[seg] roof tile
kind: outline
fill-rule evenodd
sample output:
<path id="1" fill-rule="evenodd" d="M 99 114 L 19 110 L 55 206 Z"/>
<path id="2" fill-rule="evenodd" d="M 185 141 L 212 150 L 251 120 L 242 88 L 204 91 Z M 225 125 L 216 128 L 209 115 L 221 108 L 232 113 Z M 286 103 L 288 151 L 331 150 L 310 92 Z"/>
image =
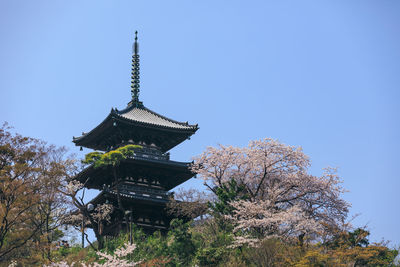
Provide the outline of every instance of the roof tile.
<path id="1" fill-rule="evenodd" d="M 117 114 L 126 119 L 127 119 L 139 122 L 144 123 L 166 127 L 179 129 L 192 130 L 198 127 L 194 126 L 196 125 L 191 125 L 184 123 L 179 122 L 169 119 L 150 110 L 146 108 L 136 107 L 130 109 L 126 109 L 117 113 Z"/>

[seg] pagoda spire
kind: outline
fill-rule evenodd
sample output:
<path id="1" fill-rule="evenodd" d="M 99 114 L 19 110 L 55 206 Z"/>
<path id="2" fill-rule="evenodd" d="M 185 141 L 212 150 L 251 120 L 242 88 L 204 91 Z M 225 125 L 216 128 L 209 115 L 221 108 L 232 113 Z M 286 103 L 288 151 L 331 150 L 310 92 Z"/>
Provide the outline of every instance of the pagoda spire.
<path id="1" fill-rule="evenodd" d="M 133 45 L 132 62 L 131 83 L 131 89 L 132 99 L 131 104 L 135 106 L 137 106 L 141 104 L 139 100 L 140 86 L 140 73 L 139 46 L 137 41 L 138 39 L 137 35 L 138 33 L 136 30 L 135 35 L 135 40 Z"/>

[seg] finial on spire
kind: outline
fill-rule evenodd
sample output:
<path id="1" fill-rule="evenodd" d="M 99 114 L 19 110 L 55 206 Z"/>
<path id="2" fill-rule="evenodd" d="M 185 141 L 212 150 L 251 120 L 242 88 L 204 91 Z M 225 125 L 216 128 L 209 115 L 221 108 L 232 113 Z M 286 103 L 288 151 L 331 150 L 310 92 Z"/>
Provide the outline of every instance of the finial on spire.
<path id="1" fill-rule="evenodd" d="M 135 35 L 135 41 L 133 47 L 132 63 L 131 84 L 131 89 L 132 99 L 131 103 L 136 106 L 141 103 L 139 101 L 140 83 L 140 79 L 139 81 L 140 75 L 140 71 L 139 56 L 138 51 L 139 53 L 139 48 L 137 40 L 137 34 L 138 32 L 136 30 Z"/>
<path id="2" fill-rule="evenodd" d="M 137 38 L 138 31 L 135 31 L 135 39 L 134 46 L 133 50 L 134 54 L 138 54 L 139 50 L 138 49 L 138 42 L 137 44 L 138 36 Z"/>

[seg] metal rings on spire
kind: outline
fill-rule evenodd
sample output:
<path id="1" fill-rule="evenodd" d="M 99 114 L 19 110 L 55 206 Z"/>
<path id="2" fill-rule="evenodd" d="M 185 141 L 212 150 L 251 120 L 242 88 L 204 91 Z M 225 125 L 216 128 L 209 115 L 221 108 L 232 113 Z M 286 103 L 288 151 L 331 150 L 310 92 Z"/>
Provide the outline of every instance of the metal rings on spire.
<path id="1" fill-rule="evenodd" d="M 139 52 L 139 48 L 137 40 L 137 34 L 138 32 L 136 30 L 135 35 L 135 41 L 133 45 L 132 63 L 131 82 L 131 86 L 132 102 L 136 104 L 139 103 L 140 83 L 140 65 Z"/>

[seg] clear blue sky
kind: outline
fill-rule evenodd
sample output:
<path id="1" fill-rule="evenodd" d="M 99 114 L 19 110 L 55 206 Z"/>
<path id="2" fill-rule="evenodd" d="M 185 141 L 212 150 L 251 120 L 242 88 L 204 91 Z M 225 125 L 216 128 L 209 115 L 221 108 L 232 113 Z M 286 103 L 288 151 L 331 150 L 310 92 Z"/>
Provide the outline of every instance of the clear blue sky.
<path id="1" fill-rule="evenodd" d="M 372 232 L 372 240 L 378 241 L 384 238 L 400 246 L 400 182 L 398 169 L 400 165 L 400 119 L 400 1 L 348 1 L 283 1 L 217 1 L 213 0 L 187 1 L 40 1 L 0 0 L 0 121 L 8 121 L 20 133 L 70 148 L 71 152 L 79 153 L 78 148 L 73 146 L 71 138 L 91 129 L 103 120 L 112 107 L 123 108 L 130 99 L 130 77 L 131 49 L 134 31 L 139 30 L 141 65 L 141 99 L 147 107 L 174 119 L 199 124 L 200 129 L 192 138 L 170 152 L 174 160 L 190 161 L 192 156 L 200 154 L 206 146 L 214 146 L 220 143 L 243 147 L 251 140 L 267 137 L 275 138 L 286 144 L 301 146 L 312 159 L 311 173 L 318 175 L 325 166 L 337 167 L 348 191 L 343 198 L 352 203 L 351 214 L 362 214 L 353 222 L 357 226 L 367 225 Z M 199 186 L 202 182 L 190 181 L 185 186 Z"/>

